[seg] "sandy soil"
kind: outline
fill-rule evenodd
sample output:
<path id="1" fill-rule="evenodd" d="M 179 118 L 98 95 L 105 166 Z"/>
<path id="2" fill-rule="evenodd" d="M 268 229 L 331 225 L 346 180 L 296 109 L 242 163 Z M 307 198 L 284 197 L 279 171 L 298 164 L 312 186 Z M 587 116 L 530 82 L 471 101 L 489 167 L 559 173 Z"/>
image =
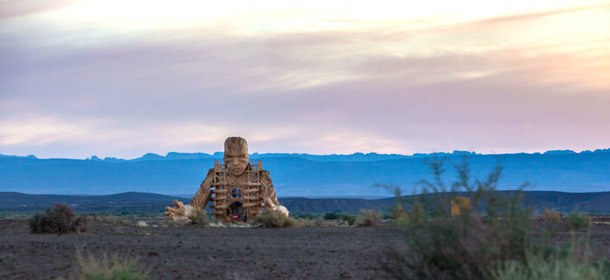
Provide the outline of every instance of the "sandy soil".
<path id="1" fill-rule="evenodd" d="M 0 279 L 55 279 L 59 277 L 67 277 L 78 270 L 76 262 L 76 248 L 98 255 L 105 252 L 127 257 L 138 257 L 140 264 L 148 269 L 152 279 L 270 279 L 380 279 L 386 276 L 382 269 L 383 255 L 382 251 L 387 248 L 404 246 L 399 232 L 389 225 L 383 225 L 371 228 L 339 227 L 271 229 L 255 228 L 206 228 L 195 225 L 179 227 L 163 227 L 162 221 L 155 227 L 139 227 L 132 223 L 95 224 L 84 234 L 44 235 L 30 234 L 26 220 L 0 220 Z"/>

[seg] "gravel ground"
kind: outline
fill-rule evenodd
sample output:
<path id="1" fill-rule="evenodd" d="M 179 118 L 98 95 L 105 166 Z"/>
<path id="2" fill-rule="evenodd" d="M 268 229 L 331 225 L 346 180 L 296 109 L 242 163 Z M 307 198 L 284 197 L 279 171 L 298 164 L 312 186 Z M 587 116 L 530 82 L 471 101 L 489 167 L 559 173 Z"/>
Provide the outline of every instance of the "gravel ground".
<path id="1" fill-rule="evenodd" d="M 26 220 L 0 220 L 0 279 L 55 279 L 77 273 L 79 268 L 76 261 L 77 248 L 85 254 L 90 253 L 98 258 L 104 253 L 117 254 L 121 257 L 137 258 L 141 266 L 149 271 L 151 279 L 351 279 L 380 279 L 388 278 L 382 268 L 384 261 L 384 250 L 391 248 L 404 250 L 404 243 L 401 239 L 401 233 L 388 224 L 368 228 L 348 227 L 311 227 L 279 229 L 224 227 L 217 228 L 194 225 L 179 226 L 169 225 L 158 219 L 146 221 L 148 226 L 137 226 L 138 220 L 120 220 L 107 223 L 98 222 L 90 225 L 87 234 L 31 234 Z M 567 244 L 574 236 L 591 239 L 593 252 L 600 258 L 610 258 L 610 216 L 595 216 L 593 230 L 574 233 L 567 231 L 561 232 L 554 238 L 558 244 Z M 534 239 L 540 234 L 532 232 Z"/>
<path id="2" fill-rule="evenodd" d="M 400 233 L 387 224 L 369 228 L 345 227 L 316 227 L 277 229 L 249 228 L 213 228 L 191 225 L 177 227 L 167 226 L 161 221 L 149 221 L 146 227 L 135 226 L 138 221 L 106 223 L 96 223 L 84 234 L 30 234 L 27 220 L 0 220 L 0 279 L 54 279 L 67 276 L 77 272 L 76 249 L 99 256 L 105 252 L 131 258 L 137 257 L 141 266 L 149 270 L 152 279 L 270 279 L 378 279 L 387 277 L 382 268 L 385 248 L 404 246 Z"/>

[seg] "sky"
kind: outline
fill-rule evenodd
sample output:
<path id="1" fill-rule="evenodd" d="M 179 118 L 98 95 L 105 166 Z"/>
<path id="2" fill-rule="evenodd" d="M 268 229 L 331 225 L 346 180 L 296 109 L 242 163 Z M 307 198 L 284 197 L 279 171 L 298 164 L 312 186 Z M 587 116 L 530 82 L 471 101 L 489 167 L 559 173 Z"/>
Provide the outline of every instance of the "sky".
<path id="1" fill-rule="evenodd" d="M 225 137 L 240 136 L 247 138 L 251 152 L 282 152 L 319 154 L 367 152 L 408 154 L 465 150 L 483 153 L 537 152 L 556 149 L 591 150 L 610 147 L 610 4 L 606 1 L 535 0 L 521 1 L 341 1 L 136 1 L 0 0 L 0 154 L 66 158 L 109 157 L 133 158 L 149 153 L 222 151 Z"/>

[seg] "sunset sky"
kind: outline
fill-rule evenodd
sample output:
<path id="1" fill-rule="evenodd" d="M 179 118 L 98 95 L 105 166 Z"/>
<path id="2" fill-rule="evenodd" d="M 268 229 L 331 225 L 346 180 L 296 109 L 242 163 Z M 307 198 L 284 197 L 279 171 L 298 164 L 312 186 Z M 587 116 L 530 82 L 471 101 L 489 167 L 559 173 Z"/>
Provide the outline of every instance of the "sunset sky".
<path id="1" fill-rule="evenodd" d="M 242 136 L 248 140 L 251 152 L 285 152 L 321 154 L 367 152 L 408 154 L 465 150 L 487 153 L 535 152 L 556 149 L 591 150 L 610 147 L 610 3 L 606 1 L 339 1 L 32 1 L 0 1 L 0 154 L 71 158 L 108 157 L 134 158 L 148 152 L 220 152 L 226 136 Z"/>

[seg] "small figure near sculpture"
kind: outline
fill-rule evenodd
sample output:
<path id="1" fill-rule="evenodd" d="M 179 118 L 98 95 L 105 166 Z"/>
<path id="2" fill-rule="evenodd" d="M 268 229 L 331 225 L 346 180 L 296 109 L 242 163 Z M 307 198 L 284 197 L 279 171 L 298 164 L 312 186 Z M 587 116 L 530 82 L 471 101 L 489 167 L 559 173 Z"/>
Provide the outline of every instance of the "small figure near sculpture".
<path id="1" fill-rule="evenodd" d="M 289 212 L 285 207 L 280 205 L 278 200 L 268 171 L 262 169 L 262 163 L 259 159 L 256 164 L 249 162 L 248 149 L 246 139 L 239 137 L 228 137 L 224 144 L 224 165 L 216 161 L 214 168 L 211 168 L 196 194 L 188 205 L 176 200 L 173 201 L 174 207 L 166 206 L 165 217 L 176 221 L 185 220 L 190 216 L 205 209 L 206 205 L 211 201 L 210 208 L 214 209 L 213 213 L 217 221 L 249 221 L 262 212 L 264 207 L 266 211 L 276 211 L 288 216 Z"/>

